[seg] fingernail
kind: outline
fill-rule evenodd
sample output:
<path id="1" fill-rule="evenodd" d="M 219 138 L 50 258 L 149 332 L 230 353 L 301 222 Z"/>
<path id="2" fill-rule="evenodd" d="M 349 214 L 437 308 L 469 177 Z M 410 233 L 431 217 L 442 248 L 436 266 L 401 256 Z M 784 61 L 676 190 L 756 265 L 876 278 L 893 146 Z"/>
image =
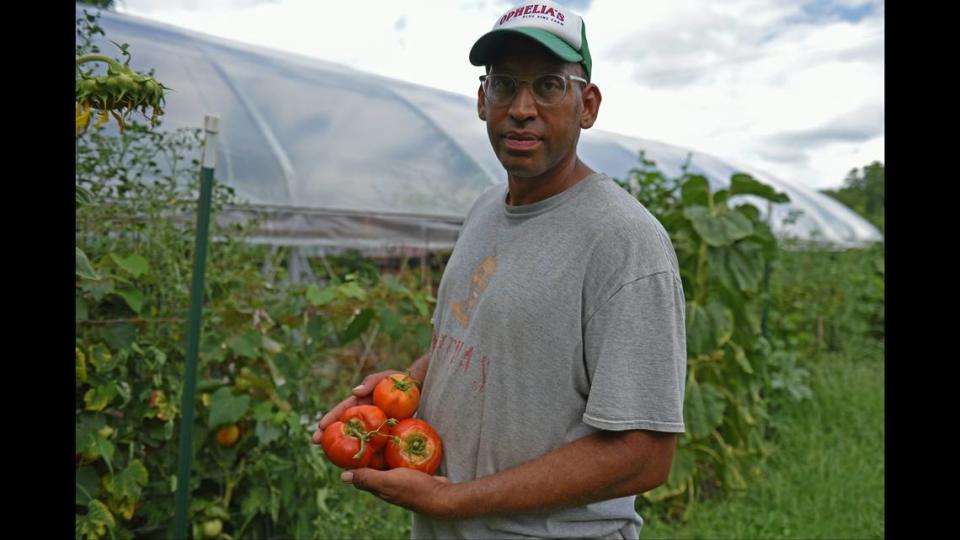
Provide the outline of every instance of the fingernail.
<path id="1" fill-rule="evenodd" d="M 362 384 L 353 388 L 353 391 L 357 391 L 363 389 L 363 385 Z"/>
<path id="2" fill-rule="evenodd" d="M 348 471 L 347 472 L 343 472 L 341 475 L 341 480 L 346 483 L 351 483 L 351 482 L 353 478 L 353 473 Z"/>

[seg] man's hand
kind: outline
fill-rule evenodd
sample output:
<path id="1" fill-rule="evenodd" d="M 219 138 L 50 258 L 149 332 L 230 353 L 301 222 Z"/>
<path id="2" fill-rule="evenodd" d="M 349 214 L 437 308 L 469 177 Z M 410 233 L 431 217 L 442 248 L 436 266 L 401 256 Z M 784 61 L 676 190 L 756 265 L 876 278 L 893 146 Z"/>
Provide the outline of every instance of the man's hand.
<path id="1" fill-rule="evenodd" d="M 393 373 L 403 373 L 396 370 L 387 370 L 367 376 L 360 385 L 352 389 L 352 395 L 342 401 L 322 417 L 319 423 L 318 428 L 312 436 L 312 442 L 316 444 L 321 444 L 322 440 L 323 430 L 328 426 L 334 422 L 349 408 L 356 405 L 372 404 L 372 394 L 375 387 L 382 379 Z"/>
<path id="2" fill-rule="evenodd" d="M 384 501 L 400 506 L 421 514 L 438 518 L 448 517 L 451 510 L 446 492 L 452 487 L 446 477 L 429 475 L 421 471 L 407 468 L 397 468 L 382 472 L 368 467 L 342 472 L 341 479 L 357 488 L 371 493 Z"/>

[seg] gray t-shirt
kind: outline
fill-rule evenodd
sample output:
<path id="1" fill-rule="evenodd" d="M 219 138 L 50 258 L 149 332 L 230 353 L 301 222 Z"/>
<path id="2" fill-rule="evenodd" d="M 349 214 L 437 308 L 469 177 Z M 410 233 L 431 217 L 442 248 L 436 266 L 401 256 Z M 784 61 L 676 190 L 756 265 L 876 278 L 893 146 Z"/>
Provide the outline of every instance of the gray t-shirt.
<path id="1" fill-rule="evenodd" d="M 587 177 L 561 193 L 526 206 L 506 206 L 507 185 L 494 186 L 480 196 L 468 214 L 438 289 L 431 356 L 418 415 L 436 428 L 444 443 L 444 457 L 438 473 L 455 483 L 474 480 L 533 460 L 567 443 L 600 430 L 648 430 L 679 433 L 684 431 L 682 408 L 686 366 L 684 298 L 675 251 L 664 228 L 642 205 L 606 176 L 598 173 Z M 526 513 L 458 521 L 435 520 L 414 513 L 412 538 L 467 538 L 580 537 L 637 538 L 643 521 L 634 509 L 635 495 L 547 513 Z"/>

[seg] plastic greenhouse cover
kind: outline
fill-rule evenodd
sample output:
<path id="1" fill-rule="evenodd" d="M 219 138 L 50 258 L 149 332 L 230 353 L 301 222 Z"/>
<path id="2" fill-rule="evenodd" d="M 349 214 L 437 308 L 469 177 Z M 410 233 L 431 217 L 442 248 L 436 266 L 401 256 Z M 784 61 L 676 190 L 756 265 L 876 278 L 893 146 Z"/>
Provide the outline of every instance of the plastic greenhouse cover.
<path id="1" fill-rule="evenodd" d="M 452 248 L 463 218 L 480 192 L 507 179 L 492 150 L 481 121 L 476 117 L 475 98 L 394 80 L 316 59 L 235 42 L 128 15 L 101 11 L 100 23 L 107 35 L 94 40 L 102 53 L 120 58 L 119 50 L 110 41 L 130 44 L 131 67 L 143 73 L 153 68 L 159 80 L 175 90 L 167 94 L 161 129 L 200 128 L 207 113 L 220 115 L 216 179 L 231 186 L 252 206 L 225 210 L 220 221 L 237 222 L 256 216 L 261 224 L 251 241 L 296 246 L 320 252 L 352 248 L 374 253 L 415 253 Z M 775 234 L 851 246 L 882 239 L 874 226 L 829 196 L 734 162 L 658 142 L 592 129 L 581 132 L 579 156 L 594 169 L 623 180 L 639 164 L 640 149 L 667 176 L 677 176 L 690 155 L 689 172 L 704 175 L 715 189 L 728 186 L 733 172 L 745 172 L 789 195 L 792 202 L 774 205 L 753 196 L 734 197 L 753 203 L 770 222 Z M 783 222 L 795 209 L 802 212 L 792 224 Z M 77 5 L 77 17 L 93 9 Z"/>

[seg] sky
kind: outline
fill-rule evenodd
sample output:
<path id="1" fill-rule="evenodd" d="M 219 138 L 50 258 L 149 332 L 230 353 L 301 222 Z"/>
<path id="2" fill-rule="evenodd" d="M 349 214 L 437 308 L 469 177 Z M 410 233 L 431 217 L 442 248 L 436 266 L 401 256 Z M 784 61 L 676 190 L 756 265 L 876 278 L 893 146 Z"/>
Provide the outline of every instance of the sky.
<path id="1" fill-rule="evenodd" d="M 592 81 L 600 87 L 603 98 L 595 128 L 684 147 L 817 189 L 839 188 L 850 171 L 884 159 L 884 1 L 880 0 L 573 0 L 558 2 L 584 17 L 593 64 Z M 341 3 L 322 0 L 117 0 L 115 10 L 225 38 L 340 63 L 358 69 L 474 97 L 482 69 L 469 64 L 468 53 L 474 41 L 517 1 L 481 0 L 367 0 Z"/>

